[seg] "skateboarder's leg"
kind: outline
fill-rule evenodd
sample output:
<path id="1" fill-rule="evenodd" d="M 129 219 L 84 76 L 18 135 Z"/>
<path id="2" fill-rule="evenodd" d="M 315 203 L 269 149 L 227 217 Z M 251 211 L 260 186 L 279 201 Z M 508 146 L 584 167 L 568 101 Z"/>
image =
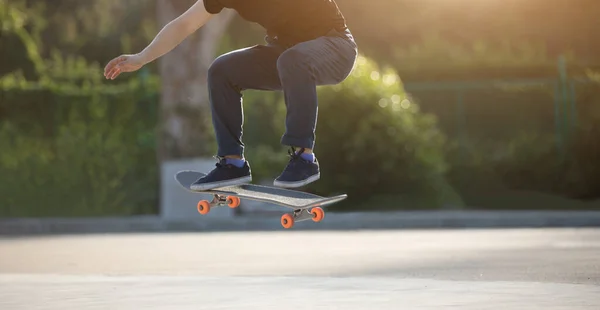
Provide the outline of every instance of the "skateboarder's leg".
<path id="1" fill-rule="evenodd" d="M 218 147 L 217 155 L 220 160 L 216 168 L 205 177 L 197 181 L 190 187 L 194 190 L 205 190 L 217 187 L 251 182 L 251 173 L 249 165 L 243 158 L 244 152 L 244 145 L 242 141 L 243 113 L 241 92 L 246 89 L 271 90 L 281 90 L 277 69 L 277 59 L 283 50 L 279 47 L 258 45 L 253 47 L 238 50 L 219 56 L 212 64 L 208 71 L 208 85 L 213 124 L 216 136 Z"/>
<path id="2" fill-rule="evenodd" d="M 357 47 L 348 32 L 346 37 L 342 38 L 338 36 L 326 36 L 310 41 L 301 43 L 283 52 L 277 61 L 277 67 L 284 92 L 287 110 L 286 121 L 286 131 L 282 138 L 281 143 L 292 147 L 291 158 L 290 162 L 283 172 L 274 182 L 274 186 L 289 187 L 300 187 L 315 181 L 319 179 L 320 175 L 318 163 L 312 151 L 315 144 L 315 134 L 318 110 L 316 86 L 321 85 L 330 85 L 342 82 L 350 73 L 354 65 L 357 55 Z"/>
<path id="3" fill-rule="evenodd" d="M 269 90 L 280 90 L 280 83 L 276 65 L 278 57 L 283 50 L 276 47 L 260 45 L 235 51 L 219 56 L 213 63 L 208 71 L 208 86 L 214 125 L 218 143 L 218 156 L 243 156 L 244 146 L 242 140 L 243 112 L 241 92 L 246 89 Z"/>

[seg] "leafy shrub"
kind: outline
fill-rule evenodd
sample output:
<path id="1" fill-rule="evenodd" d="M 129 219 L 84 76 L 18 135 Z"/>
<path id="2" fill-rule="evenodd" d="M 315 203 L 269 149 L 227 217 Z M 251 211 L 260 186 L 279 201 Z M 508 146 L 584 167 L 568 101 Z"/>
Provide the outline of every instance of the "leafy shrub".
<path id="1" fill-rule="evenodd" d="M 145 102 L 139 99 L 147 96 L 146 90 L 137 83 L 131 83 L 117 87 L 71 87 L 67 84 L 4 83 L 0 91 L 0 108 L 5 116 L 0 127 L 0 212 L 4 217 L 41 216 L 69 216 L 126 215 L 156 212 L 158 180 L 153 131 L 156 117 L 153 105 L 157 101 Z"/>

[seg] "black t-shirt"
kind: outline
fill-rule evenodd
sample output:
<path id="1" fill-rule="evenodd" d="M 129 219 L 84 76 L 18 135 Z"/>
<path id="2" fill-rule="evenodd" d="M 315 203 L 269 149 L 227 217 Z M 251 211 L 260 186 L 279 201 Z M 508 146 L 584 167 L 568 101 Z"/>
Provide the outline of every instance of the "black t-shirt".
<path id="1" fill-rule="evenodd" d="M 224 8 L 234 9 L 245 20 L 258 23 L 266 29 L 269 36 L 275 37 L 282 42 L 294 44 L 299 42 L 311 40 L 324 35 L 333 29 L 343 31 L 347 29 L 345 20 L 334 0 L 204 0 L 205 7 L 209 13 L 217 14 Z"/>

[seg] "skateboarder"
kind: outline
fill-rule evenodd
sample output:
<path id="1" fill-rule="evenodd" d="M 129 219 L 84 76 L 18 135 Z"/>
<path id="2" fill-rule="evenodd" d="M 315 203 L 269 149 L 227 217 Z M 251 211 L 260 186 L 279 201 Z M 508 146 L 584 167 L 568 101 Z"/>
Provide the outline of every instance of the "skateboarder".
<path id="1" fill-rule="evenodd" d="M 120 73 L 133 71 L 169 52 L 188 36 L 202 26 L 214 15 L 226 8 L 233 9 L 245 20 L 258 23 L 266 29 L 265 45 L 259 45 L 230 52 L 220 56 L 214 61 L 208 71 L 208 85 L 213 123 L 218 145 L 216 168 L 191 186 L 191 190 L 208 190 L 218 187 L 247 183 L 252 180 L 250 167 L 244 156 L 244 145 L 242 141 L 243 114 L 240 94 L 245 89 L 283 91 L 287 110 L 285 132 L 281 139 L 282 144 L 290 147 L 288 165 L 274 182 L 274 186 L 294 188 L 303 186 L 320 179 L 319 164 L 313 152 L 317 119 L 317 103 L 316 86 L 337 84 L 345 80 L 352 70 L 357 56 L 357 47 L 343 16 L 334 0 L 199 0 L 184 13 L 163 28 L 149 45 L 141 53 L 116 57 L 106 65 L 104 74 L 107 79 L 115 79 Z"/>

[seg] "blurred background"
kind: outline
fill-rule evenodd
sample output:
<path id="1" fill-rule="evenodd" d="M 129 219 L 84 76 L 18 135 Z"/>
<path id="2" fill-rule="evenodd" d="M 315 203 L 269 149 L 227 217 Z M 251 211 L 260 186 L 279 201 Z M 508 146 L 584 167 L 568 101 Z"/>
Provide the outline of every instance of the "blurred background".
<path id="1" fill-rule="evenodd" d="M 322 179 L 306 189 L 323 196 L 346 192 L 350 198 L 329 208 L 337 211 L 513 209 L 576 210 L 600 209 L 600 139 L 593 137 L 600 132 L 600 43 L 595 32 L 600 26 L 600 2 L 595 0 L 444 0 L 336 0 L 357 40 L 361 56 L 352 75 L 338 86 L 319 87 L 319 115 L 316 152 L 322 166 Z M 162 26 L 186 10 L 195 0 L 0 0 L 0 217 L 73 217 L 151 215 L 161 213 L 164 180 L 173 181 L 173 173 L 165 173 L 165 165 L 200 160 L 211 163 L 202 169 L 189 163 L 177 167 L 205 170 L 213 167 L 215 146 L 206 93 L 206 71 L 212 60 L 221 53 L 263 42 L 264 30 L 229 11 L 224 13 L 169 54 L 135 73 L 123 75 L 113 82 L 103 79 L 103 65 L 121 53 L 136 53 L 146 46 Z M 285 107 L 282 93 L 247 91 L 244 96 L 246 158 L 251 162 L 255 181 L 269 183 L 282 171 L 288 159 L 285 147 L 278 143 L 284 128 Z"/>

